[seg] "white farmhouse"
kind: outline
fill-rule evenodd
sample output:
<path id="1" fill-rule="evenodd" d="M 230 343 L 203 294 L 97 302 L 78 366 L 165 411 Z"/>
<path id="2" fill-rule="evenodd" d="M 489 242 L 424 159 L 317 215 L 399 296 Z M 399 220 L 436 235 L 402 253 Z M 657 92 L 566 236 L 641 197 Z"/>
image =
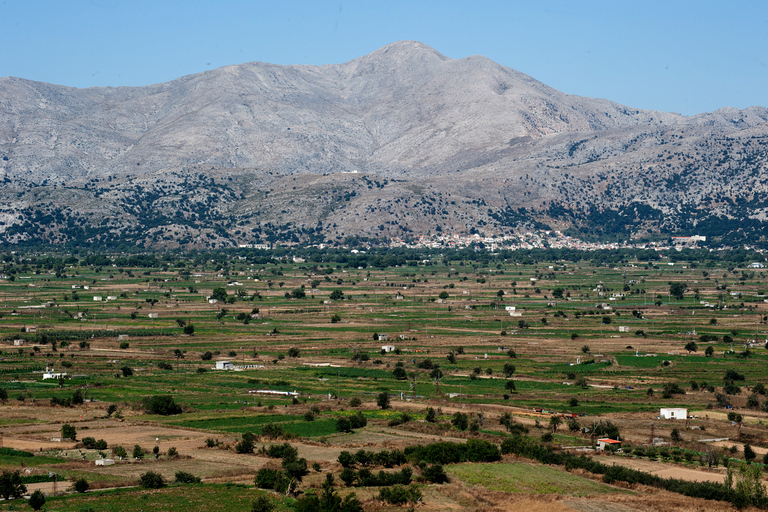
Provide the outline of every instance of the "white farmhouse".
<path id="1" fill-rule="evenodd" d="M 215 365 L 215 369 L 220 370 L 230 370 L 234 369 L 234 365 L 231 362 L 227 361 L 216 361 Z"/>
<path id="2" fill-rule="evenodd" d="M 660 408 L 660 417 L 663 419 L 687 419 L 687 408 Z"/>

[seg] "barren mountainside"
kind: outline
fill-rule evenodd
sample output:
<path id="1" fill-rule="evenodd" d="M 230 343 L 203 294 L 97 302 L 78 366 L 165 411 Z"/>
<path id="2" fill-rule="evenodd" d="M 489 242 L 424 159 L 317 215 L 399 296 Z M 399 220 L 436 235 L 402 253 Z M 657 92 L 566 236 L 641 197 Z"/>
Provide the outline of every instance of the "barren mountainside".
<path id="1" fill-rule="evenodd" d="M 280 66 L 256 62 L 226 67 L 151 86 L 77 89 L 9 77 L 0 78 L 0 230 L 6 243 L 76 243 L 81 246 L 225 246 L 256 241 L 335 242 L 351 236 L 384 239 L 440 232 L 499 232 L 544 225 L 610 239 L 700 232 L 724 243 L 761 243 L 767 213 L 768 109 L 760 107 L 739 110 L 728 108 L 691 117 L 631 108 L 607 101 L 563 94 L 523 74 L 479 56 L 451 60 L 422 43 L 407 41 L 393 44 L 347 63 L 321 66 Z"/>

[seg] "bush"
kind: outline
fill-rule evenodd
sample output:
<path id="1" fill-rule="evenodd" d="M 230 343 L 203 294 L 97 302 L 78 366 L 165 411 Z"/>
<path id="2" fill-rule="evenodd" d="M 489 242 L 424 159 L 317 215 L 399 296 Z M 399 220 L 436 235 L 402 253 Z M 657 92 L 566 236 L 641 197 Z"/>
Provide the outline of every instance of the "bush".
<path id="1" fill-rule="evenodd" d="M 351 399 L 349 405 L 352 407 L 359 407 L 362 403 L 362 401 L 357 397 L 355 397 Z"/>
<path id="2" fill-rule="evenodd" d="M 336 419 L 336 432 L 344 432 L 349 433 L 353 431 L 350 420 L 346 416 L 342 416 Z"/>
<path id="3" fill-rule="evenodd" d="M 444 470 L 442 465 L 436 464 L 424 468 L 422 471 L 422 476 L 426 481 L 438 484 L 447 483 L 450 481 L 447 475 Z"/>
<path id="4" fill-rule="evenodd" d="M 35 510 L 39 510 L 45 504 L 46 500 L 44 495 L 42 491 L 38 489 L 32 493 L 28 502 L 31 507 Z"/>
<path id="5" fill-rule="evenodd" d="M 269 497 L 265 495 L 259 495 L 252 503 L 251 508 L 251 512 L 272 512 L 275 510 L 275 506 Z"/>
<path id="6" fill-rule="evenodd" d="M 290 445 L 289 443 L 285 443 L 278 445 L 273 445 L 264 451 L 264 454 L 272 458 L 295 459 L 298 455 L 298 450 Z"/>
<path id="7" fill-rule="evenodd" d="M 201 479 L 190 473 L 182 471 L 177 471 L 175 474 L 175 482 L 183 484 L 192 483 L 200 483 Z"/>
<path id="8" fill-rule="evenodd" d="M 144 488 L 153 489 L 158 489 L 163 487 L 167 484 L 161 474 L 153 471 L 148 471 L 140 476 L 140 486 Z"/>
<path id="9" fill-rule="evenodd" d="M 64 424 L 63 426 L 62 424 L 62 438 L 76 440 L 76 428 L 73 426 L 68 424 Z"/>
<path id="10" fill-rule="evenodd" d="M 421 493 L 417 487 L 413 485 L 406 487 L 402 485 L 395 485 L 388 488 L 386 487 L 381 489 L 377 498 L 392 504 L 399 505 L 411 502 L 415 503 L 417 501 L 421 498 Z"/>
<path id="11" fill-rule="evenodd" d="M 213 356 L 213 353 L 209 351 L 205 351 L 201 356 L 201 360 L 205 361 L 209 361 L 212 360 Z"/>
<path id="12" fill-rule="evenodd" d="M 284 437 L 285 433 L 283 428 L 281 424 L 275 423 L 268 423 L 263 426 L 261 430 L 261 434 L 270 438 L 274 439 Z"/>
<path id="13" fill-rule="evenodd" d="M 390 407 L 389 398 L 389 394 L 386 392 L 382 392 L 378 395 L 377 400 L 377 405 L 383 410 L 387 409 Z"/>
<path id="14" fill-rule="evenodd" d="M 22 478 L 19 471 L 3 471 L 0 477 L 0 495 L 6 500 L 13 498 L 21 498 L 27 491 L 27 487 L 22 483 Z"/>
<path id="15" fill-rule="evenodd" d="M 88 490 L 90 486 L 88 482 L 85 478 L 79 478 L 74 482 L 73 487 L 77 493 L 84 493 Z"/>
<path id="16" fill-rule="evenodd" d="M 254 436 L 249 432 L 245 432 L 242 436 L 242 440 L 235 445 L 235 451 L 240 454 L 245 454 L 254 452 Z"/>
<path id="17" fill-rule="evenodd" d="M 146 413 L 166 416 L 179 414 L 183 411 L 180 406 L 176 404 L 172 396 L 168 395 L 157 395 L 145 400 L 144 406 Z"/>
<path id="18" fill-rule="evenodd" d="M 264 489 L 274 489 L 280 472 L 279 470 L 271 468 L 261 468 L 258 472 L 255 479 L 255 483 L 256 487 Z"/>
<path id="19" fill-rule="evenodd" d="M 122 375 L 125 377 L 129 377 L 133 375 L 133 370 L 129 366 L 125 366 L 121 368 Z"/>

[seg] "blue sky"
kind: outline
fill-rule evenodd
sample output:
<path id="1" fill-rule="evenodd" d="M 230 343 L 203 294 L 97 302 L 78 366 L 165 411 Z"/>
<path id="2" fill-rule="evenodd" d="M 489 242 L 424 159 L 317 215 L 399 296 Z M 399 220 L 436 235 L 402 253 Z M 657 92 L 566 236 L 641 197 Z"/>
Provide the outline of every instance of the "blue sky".
<path id="1" fill-rule="evenodd" d="M 354 1 L 294 0 L 273 1 L 133 0 L 0 0 L 0 76 L 12 76 L 76 87 L 134 85 L 156 83 L 226 65 L 255 61 L 283 64 L 320 64 L 346 62 L 397 40 L 419 40 L 453 59 L 479 54 L 527 74 L 563 92 L 612 100 L 633 107 L 694 114 L 728 106 L 743 108 L 754 105 L 768 106 L 768 0 L 694 1 L 555 0 L 503 1 Z"/>

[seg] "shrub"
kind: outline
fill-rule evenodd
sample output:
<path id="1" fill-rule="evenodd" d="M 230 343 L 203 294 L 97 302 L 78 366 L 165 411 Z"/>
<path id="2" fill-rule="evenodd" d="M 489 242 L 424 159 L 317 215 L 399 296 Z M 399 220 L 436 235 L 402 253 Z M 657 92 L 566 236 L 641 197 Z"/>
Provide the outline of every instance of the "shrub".
<path id="1" fill-rule="evenodd" d="M 386 392 L 382 392 L 378 395 L 377 400 L 377 404 L 380 408 L 384 410 L 389 408 L 390 407 L 389 398 L 389 394 Z"/>
<path id="2" fill-rule="evenodd" d="M 153 471 L 148 471 L 140 476 L 140 486 L 145 488 L 154 489 L 158 489 L 163 487 L 167 484 L 161 474 Z"/>
<path id="3" fill-rule="evenodd" d="M 438 484 L 447 483 L 450 481 L 447 475 L 444 470 L 442 465 L 436 464 L 424 468 L 422 471 L 422 476 L 426 481 Z"/>
<path id="4" fill-rule="evenodd" d="M 138 444 L 134 446 L 132 456 L 133 454 L 133 458 L 140 460 L 144 458 L 144 451 Z"/>
<path id="5" fill-rule="evenodd" d="M 79 478 L 74 482 L 73 487 L 77 493 L 84 493 L 88 490 L 90 486 L 88 482 L 85 478 Z"/>
<path id="6" fill-rule="evenodd" d="M 177 471 L 175 474 L 175 482 L 184 484 L 191 483 L 200 483 L 201 479 L 190 473 L 182 471 Z"/>
<path id="7" fill-rule="evenodd" d="M 379 493 L 378 498 L 391 504 L 400 505 L 405 503 L 418 501 L 421 497 L 421 493 L 416 486 L 412 485 L 407 487 L 402 485 L 393 485 L 395 486 L 382 488 Z"/>
<path id="8" fill-rule="evenodd" d="M 12 498 L 21 498 L 27 491 L 27 487 L 22 483 L 22 478 L 19 471 L 3 471 L 0 477 L 0 494 L 6 501 Z"/>
<path id="9" fill-rule="evenodd" d="M 76 428 L 73 426 L 68 424 L 64 424 L 63 426 L 62 424 L 62 437 L 66 439 L 66 438 L 74 440 L 76 440 Z"/>
<path id="10" fill-rule="evenodd" d="M 352 407 L 359 407 L 362 403 L 362 401 L 357 397 L 355 397 L 351 399 L 349 405 Z"/>
<path id="11" fill-rule="evenodd" d="M 277 481 L 280 471 L 276 469 L 270 468 L 261 468 L 258 472 L 255 479 L 255 483 L 256 487 L 264 489 L 275 489 L 275 482 Z"/>
<path id="12" fill-rule="evenodd" d="M 172 396 L 168 395 L 157 395 L 145 400 L 144 407 L 146 413 L 166 416 L 179 414 L 183 411 L 180 406 L 176 404 Z"/>
<path id="13" fill-rule="evenodd" d="M 283 437 L 285 433 L 282 425 L 275 423 L 268 423 L 263 426 L 261 430 L 261 434 L 273 439 Z"/>
<path id="14" fill-rule="evenodd" d="M 254 436 L 249 432 L 245 432 L 242 436 L 242 440 L 235 445 L 235 451 L 240 454 L 252 453 L 254 449 Z"/>
<path id="15" fill-rule="evenodd" d="M 39 510 L 45 504 L 46 500 L 44 495 L 42 491 L 38 489 L 32 493 L 28 502 L 31 507 L 35 510 Z"/>
<path id="16" fill-rule="evenodd" d="M 346 416 L 342 416 L 336 419 L 336 432 L 346 432 L 348 433 L 353 431 L 350 420 Z"/>
<path id="17" fill-rule="evenodd" d="M 289 443 L 282 443 L 284 444 L 270 446 L 264 453 L 266 456 L 273 458 L 295 459 L 298 455 L 298 450 L 290 445 Z"/>
<path id="18" fill-rule="evenodd" d="M 251 508 L 251 512 L 272 512 L 275 510 L 275 506 L 269 497 L 265 495 L 259 495 L 252 503 Z"/>
<path id="19" fill-rule="evenodd" d="M 128 366 L 123 366 L 121 369 L 122 375 L 125 377 L 129 377 L 133 375 L 133 369 Z"/>
<path id="20" fill-rule="evenodd" d="M 463 431 L 467 429 L 469 422 L 469 416 L 461 412 L 457 412 L 452 415 L 451 424 L 458 430 Z"/>

